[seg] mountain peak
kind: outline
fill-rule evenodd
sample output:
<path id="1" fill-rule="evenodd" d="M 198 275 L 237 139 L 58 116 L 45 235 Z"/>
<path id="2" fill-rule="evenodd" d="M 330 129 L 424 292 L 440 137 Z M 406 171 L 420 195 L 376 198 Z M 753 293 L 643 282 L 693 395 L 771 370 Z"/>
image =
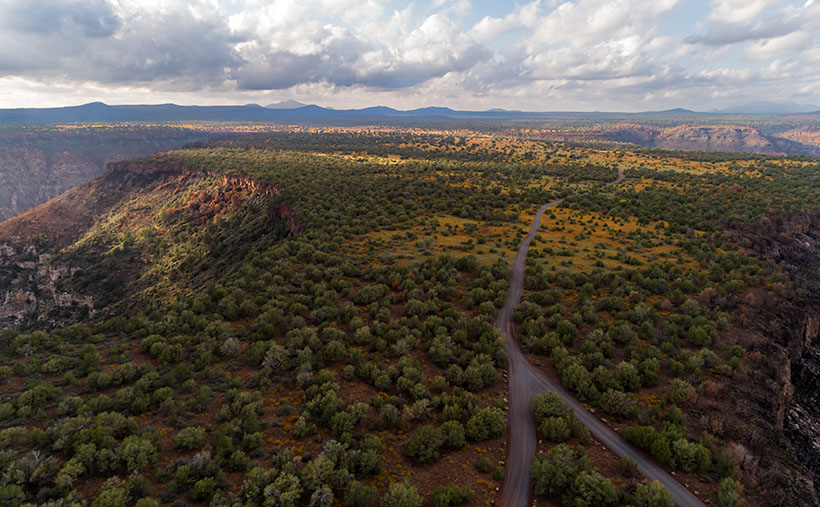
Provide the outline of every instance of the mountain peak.
<path id="1" fill-rule="evenodd" d="M 287 99 L 279 102 L 269 104 L 265 107 L 269 109 L 295 109 L 307 106 L 307 104 L 302 103 L 291 99 Z"/>

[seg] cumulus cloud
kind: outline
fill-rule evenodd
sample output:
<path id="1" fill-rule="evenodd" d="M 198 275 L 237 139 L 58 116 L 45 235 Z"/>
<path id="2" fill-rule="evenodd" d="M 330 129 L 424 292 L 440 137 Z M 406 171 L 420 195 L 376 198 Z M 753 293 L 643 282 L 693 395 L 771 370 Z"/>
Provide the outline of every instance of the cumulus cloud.
<path id="1" fill-rule="evenodd" d="M 798 32 L 814 33 L 820 25 L 820 3 L 816 6 L 809 3 L 801 7 L 787 7 L 770 15 L 762 16 L 714 16 L 719 10 L 714 11 L 712 18 L 719 20 L 712 24 L 705 34 L 688 36 L 684 41 L 688 43 L 718 46 L 749 41 L 758 41 L 782 37 Z"/>
<path id="2" fill-rule="evenodd" d="M 125 93 L 178 94 L 189 102 L 218 100 L 219 96 L 238 101 L 269 94 L 359 105 L 378 102 L 414 106 L 442 101 L 451 105 L 528 108 L 602 108 L 720 97 L 725 87 L 755 93 L 750 82 L 758 79 L 778 96 L 816 93 L 819 58 L 820 2 L 807 1 L 801 5 L 768 0 L 713 0 L 696 25 L 680 26 L 675 15 L 690 6 L 681 0 L 530 0 L 485 14 L 480 3 L 467 0 L 432 0 L 399 7 L 384 0 L 149 0 L 129 0 L 0 0 L 0 80 L 35 91 L 52 82 L 57 87 L 85 86 L 95 90 L 120 90 Z"/>

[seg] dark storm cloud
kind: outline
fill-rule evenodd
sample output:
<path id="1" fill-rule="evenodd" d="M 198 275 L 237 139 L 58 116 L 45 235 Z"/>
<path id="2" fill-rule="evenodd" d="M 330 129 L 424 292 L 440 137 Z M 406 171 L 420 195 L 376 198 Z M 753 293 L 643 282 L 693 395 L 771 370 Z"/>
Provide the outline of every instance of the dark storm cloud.
<path id="1" fill-rule="evenodd" d="M 137 16 L 118 32 L 117 37 L 109 39 L 102 43 L 94 43 L 89 53 L 70 56 L 70 63 L 84 69 L 91 78 L 103 82 L 135 82 L 166 81 L 172 83 L 184 83 L 194 88 L 207 84 L 222 83 L 226 76 L 225 70 L 238 65 L 240 61 L 232 49 L 234 41 L 224 25 L 208 20 L 196 19 L 182 12 L 173 12 L 162 16 Z"/>
<path id="2" fill-rule="evenodd" d="M 258 62 L 242 66 L 236 74 L 237 85 L 240 89 L 251 90 L 284 89 L 305 82 L 314 82 L 320 80 L 320 75 L 317 71 L 322 62 L 320 55 L 296 55 L 289 52 L 281 51 L 262 56 Z"/>
<path id="3" fill-rule="evenodd" d="M 225 82 L 225 69 L 238 65 L 239 61 L 232 48 L 235 43 L 224 23 L 195 18 L 185 11 L 132 13 L 127 20 L 119 18 L 111 5 L 101 0 L 89 1 L 49 1 L 10 3 L 0 1 L 3 28 L 0 32 L 0 71 L 56 76 L 71 79 L 89 80 L 105 84 L 160 82 L 161 87 L 196 89 L 208 84 L 219 84 Z"/>

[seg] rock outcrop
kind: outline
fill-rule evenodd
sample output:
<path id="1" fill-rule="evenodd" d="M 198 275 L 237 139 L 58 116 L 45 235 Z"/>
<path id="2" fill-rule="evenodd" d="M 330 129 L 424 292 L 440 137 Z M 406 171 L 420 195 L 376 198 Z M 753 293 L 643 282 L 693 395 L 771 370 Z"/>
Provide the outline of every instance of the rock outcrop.
<path id="1" fill-rule="evenodd" d="M 604 141 L 633 144 L 639 146 L 672 150 L 710 151 L 754 153 L 766 155 L 797 155 L 820 156 L 820 146 L 802 142 L 802 138 L 797 137 L 793 139 L 763 132 L 757 128 L 743 125 L 683 125 L 667 128 L 637 124 L 618 124 L 589 130 L 563 131 L 547 137 L 554 137 L 562 140 L 579 142 Z"/>
<path id="2" fill-rule="evenodd" d="M 93 311 L 94 298 L 90 295 L 60 287 L 60 282 L 70 277 L 79 268 L 51 262 L 51 256 L 46 253 L 39 253 L 36 245 L 23 242 L 5 242 L 0 245 L 0 329 L 35 326 L 37 320 L 48 321 L 48 327 L 76 322 L 80 317 Z"/>
<path id="3" fill-rule="evenodd" d="M 802 505 L 820 505 L 820 394 L 820 269 L 820 213 L 788 217 L 773 214 L 754 227 L 734 224 L 729 227 L 739 243 L 782 267 L 791 277 L 794 288 L 777 299 L 757 306 L 755 320 L 758 330 L 756 353 L 750 359 L 753 365 L 745 383 L 737 383 L 736 413 L 739 418 L 746 417 L 755 424 L 744 434 L 736 434 L 736 438 L 757 455 L 757 460 L 746 470 L 759 485 L 763 505 L 791 505 L 780 502 L 787 491 L 802 496 Z"/>

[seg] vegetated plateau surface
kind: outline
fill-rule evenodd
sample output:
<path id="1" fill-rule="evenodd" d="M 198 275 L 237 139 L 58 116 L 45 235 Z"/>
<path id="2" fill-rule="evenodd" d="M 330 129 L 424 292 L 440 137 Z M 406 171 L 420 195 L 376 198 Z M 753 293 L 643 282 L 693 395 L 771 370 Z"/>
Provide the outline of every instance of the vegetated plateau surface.
<path id="1" fill-rule="evenodd" d="M 492 503 L 504 486 L 507 440 L 504 342 L 494 323 L 508 291 L 510 264 L 538 206 L 564 196 L 562 205 L 548 210 L 529 249 L 522 301 L 514 314 L 518 343 L 534 366 L 562 385 L 619 434 L 713 505 L 817 505 L 820 411 L 814 395 L 818 382 L 819 167 L 814 159 L 584 147 L 466 131 L 336 128 L 209 141 L 147 158 L 110 164 L 105 174 L 0 225 L 0 488 L 3 503 L 165 504 L 411 506 Z M 630 459 L 621 459 L 596 441 L 559 399 L 542 394 L 533 405 L 539 436 L 531 483 L 540 505 L 665 505 L 671 500 L 658 484 L 646 482 Z M 625 179 L 604 189 L 621 168 Z"/>

